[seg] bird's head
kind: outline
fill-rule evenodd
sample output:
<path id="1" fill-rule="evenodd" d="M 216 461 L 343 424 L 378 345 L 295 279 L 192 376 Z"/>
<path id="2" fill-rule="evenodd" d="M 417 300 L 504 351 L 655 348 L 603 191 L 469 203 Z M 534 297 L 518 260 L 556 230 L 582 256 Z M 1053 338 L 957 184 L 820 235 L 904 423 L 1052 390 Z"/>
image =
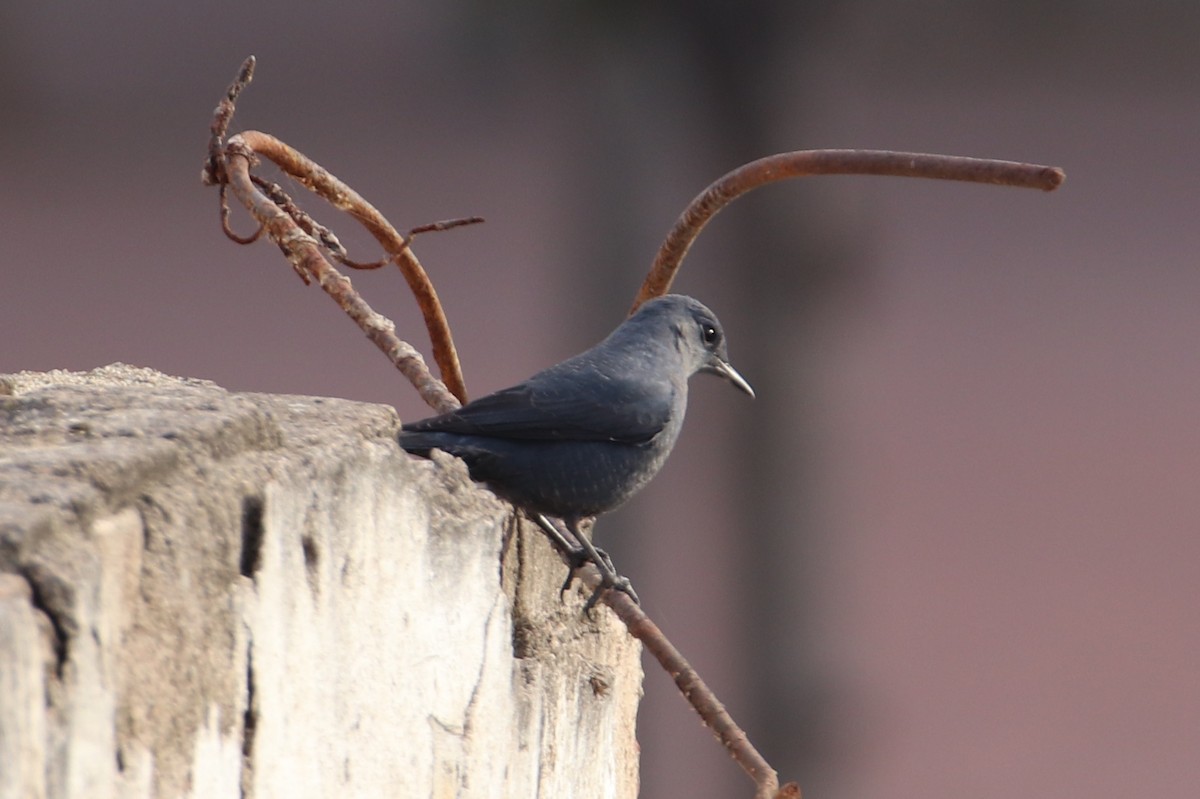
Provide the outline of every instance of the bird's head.
<path id="1" fill-rule="evenodd" d="M 689 366 L 689 373 L 704 372 L 718 375 L 751 397 L 756 396 L 751 386 L 730 363 L 723 328 L 713 312 L 701 303 L 689 297 L 678 295 L 666 295 L 645 302 L 630 321 L 644 314 L 646 319 L 665 323 L 675 337 L 675 346 Z"/>

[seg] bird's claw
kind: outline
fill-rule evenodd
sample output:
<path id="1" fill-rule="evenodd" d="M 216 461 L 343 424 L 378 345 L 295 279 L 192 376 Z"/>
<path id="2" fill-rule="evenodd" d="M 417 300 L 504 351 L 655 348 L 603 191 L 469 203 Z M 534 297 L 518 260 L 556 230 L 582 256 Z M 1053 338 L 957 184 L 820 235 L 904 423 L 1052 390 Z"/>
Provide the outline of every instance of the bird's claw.
<path id="1" fill-rule="evenodd" d="M 568 566 L 568 571 L 565 579 L 560 589 L 560 601 L 565 601 L 565 595 L 574 581 L 575 580 L 576 570 L 578 566 Z"/>
<path id="2" fill-rule="evenodd" d="M 610 582 L 606 576 L 602 577 L 601 582 L 593 592 L 583 607 L 583 613 L 589 614 L 605 591 L 610 590 L 616 591 L 626 594 L 635 604 L 640 605 L 640 600 L 629 579 L 620 575 L 615 575 Z"/>
<path id="3" fill-rule="evenodd" d="M 569 552 L 569 570 L 560 590 L 560 600 L 565 599 L 565 594 L 576 578 L 577 569 L 589 563 L 594 563 L 601 576 L 601 581 L 584 605 L 584 613 L 590 613 L 605 590 L 614 590 L 625 594 L 636 603 L 640 605 L 640 600 L 629 579 L 617 573 L 610 556 L 602 549 L 594 548 L 595 559 L 582 546 Z"/>
<path id="4" fill-rule="evenodd" d="M 568 561 L 568 573 L 560 590 L 560 599 L 574 582 L 576 570 L 589 563 L 594 563 L 602 575 L 610 574 L 616 577 L 616 571 L 611 558 L 605 550 L 593 547 L 594 552 L 598 559 L 594 559 L 585 547 L 577 546 L 566 550 L 565 554 Z"/>
<path id="5" fill-rule="evenodd" d="M 577 520 L 567 521 L 567 527 L 578 544 L 577 546 L 562 535 L 551 521 L 542 514 L 536 513 L 531 516 L 567 558 L 568 573 L 560 588 L 560 601 L 565 601 L 565 594 L 575 580 L 577 570 L 588 563 L 594 564 L 601 576 L 601 581 L 585 604 L 584 609 L 585 614 L 589 613 L 605 590 L 615 590 L 626 594 L 636 605 L 641 603 L 629 579 L 617 573 L 611 557 L 602 549 L 595 547 L 587 537 L 580 532 L 577 525 Z"/>

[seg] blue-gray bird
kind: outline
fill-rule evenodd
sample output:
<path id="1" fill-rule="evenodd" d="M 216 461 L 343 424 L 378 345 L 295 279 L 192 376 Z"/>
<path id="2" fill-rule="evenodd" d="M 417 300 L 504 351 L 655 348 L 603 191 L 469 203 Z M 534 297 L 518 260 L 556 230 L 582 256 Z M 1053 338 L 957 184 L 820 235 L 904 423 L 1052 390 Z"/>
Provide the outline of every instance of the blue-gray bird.
<path id="1" fill-rule="evenodd" d="M 496 494 L 531 512 L 561 517 L 582 545 L 587 542 L 577 528 L 580 521 L 617 508 L 641 489 L 661 468 L 679 437 L 686 409 L 689 377 L 698 372 L 716 373 L 753 398 L 753 389 L 729 363 L 723 330 L 714 313 L 694 298 L 668 294 L 645 303 L 600 343 L 513 386 L 473 401 L 452 412 L 403 425 L 398 442 L 406 451 L 423 455 L 436 448 L 465 460 L 472 478 L 486 483 Z"/>

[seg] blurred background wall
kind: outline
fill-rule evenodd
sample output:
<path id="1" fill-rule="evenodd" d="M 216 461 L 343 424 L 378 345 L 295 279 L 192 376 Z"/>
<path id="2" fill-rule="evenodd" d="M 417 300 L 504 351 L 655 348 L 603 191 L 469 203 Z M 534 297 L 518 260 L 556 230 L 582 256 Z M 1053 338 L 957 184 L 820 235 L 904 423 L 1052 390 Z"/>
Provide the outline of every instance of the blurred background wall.
<path id="1" fill-rule="evenodd" d="M 647 608 L 711 683 L 772 762 L 811 797 L 1195 796 L 1200 782 L 1200 439 L 1198 154 L 1200 6 L 1187 2 L 767 2 L 260 3 L 154 4 L 117 0 L 102 4 L 7 3 L 0 7 L 0 371 L 89 368 L 117 360 L 215 381 L 232 390 L 332 395 L 393 404 L 406 419 L 427 414 L 414 393 L 317 288 L 304 288 L 270 244 L 237 248 L 218 231 L 215 192 L 198 183 L 211 109 L 247 54 L 260 58 L 234 126 L 274 132 L 348 181 L 403 229 L 446 217 L 481 214 L 488 224 L 420 238 L 415 248 L 443 296 L 474 395 L 505 386 L 594 342 L 620 321 L 663 235 L 689 198 L 730 167 L 774 151 L 819 147 L 893 148 L 1036 161 L 1065 167 L 1069 180 L 1057 194 L 911 180 L 828 177 L 769 187 L 727 209 L 699 239 L 676 285 L 721 314 L 735 362 L 760 393 L 753 403 L 715 381 L 695 380 L 686 434 L 661 478 L 625 509 L 601 521 L 597 536 L 637 585 Z M 657 669 L 649 669 L 641 721 L 644 796 L 747 796 L 747 784 Z M 422 326 L 396 272 L 354 275 L 366 298 L 423 349 Z M 370 259 L 368 239 L 323 210 L 319 216 Z"/>

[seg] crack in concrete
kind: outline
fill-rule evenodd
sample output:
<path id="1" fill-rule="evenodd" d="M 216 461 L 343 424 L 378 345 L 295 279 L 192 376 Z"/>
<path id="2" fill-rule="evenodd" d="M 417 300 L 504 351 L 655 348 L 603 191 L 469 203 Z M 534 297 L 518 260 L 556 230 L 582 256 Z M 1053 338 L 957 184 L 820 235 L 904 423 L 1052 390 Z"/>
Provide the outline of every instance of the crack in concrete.
<path id="1" fill-rule="evenodd" d="M 57 590 L 50 585 L 57 579 L 37 565 L 27 564 L 19 567 L 18 574 L 29 586 L 31 606 L 46 617 L 53 633 L 51 645 L 55 660 L 54 676 L 61 681 L 63 677 L 65 664 L 69 656 L 70 639 L 76 626 L 68 611 L 61 607 L 62 600 L 55 596 L 61 592 L 61 588 Z"/>

